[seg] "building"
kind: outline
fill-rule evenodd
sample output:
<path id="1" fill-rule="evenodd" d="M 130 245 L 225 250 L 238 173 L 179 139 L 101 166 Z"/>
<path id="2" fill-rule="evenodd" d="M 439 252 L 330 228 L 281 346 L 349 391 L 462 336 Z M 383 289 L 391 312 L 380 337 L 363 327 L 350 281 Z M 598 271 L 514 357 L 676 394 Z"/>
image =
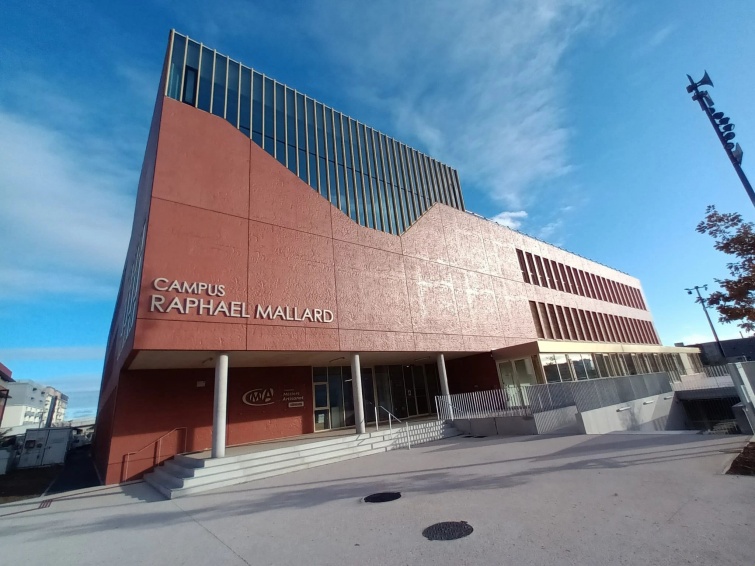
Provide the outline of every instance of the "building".
<path id="1" fill-rule="evenodd" d="M 177 33 L 171 32 L 138 189 L 132 233 L 108 341 L 93 449 L 99 471 L 107 484 L 137 477 L 154 465 L 154 456 L 209 449 L 221 457 L 226 446 L 344 427 L 363 428 L 390 412 L 402 418 L 435 413 L 435 395 L 527 383 L 592 378 L 669 369 L 679 373 L 694 372 L 696 349 L 661 347 L 639 280 L 466 212 L 456 170 Z"/>
<path id="2" fill-rule="evenodd" d="M 705 365 L 718 365 L 726 363 L 736 362 L 751 361 L 755 360 L 755 337 L 743 337 L 745 338 L 722 340 L 719 342 L 710 342 L 691 345 L 692 347 L 699 348 L 701 361 Z"/>
<path id="3" fill-rule="evenodd" d="M 5 384 L 8 390 L 8 398 L 2 423 L 3 428 L 23 426 L 48 427 L 53 426 L 62 426 L 68 401 L 68 397 L 56 389 L 32 381 L 24 380 Z"/>
<path id="4" fill-rule="evenodd" d="M 3 420 L 5 408 L 9 394 L 6 384 L 13 382 L 11 370 L 4 365 L 0 363 L 0 429 L 3 425 Z"/>

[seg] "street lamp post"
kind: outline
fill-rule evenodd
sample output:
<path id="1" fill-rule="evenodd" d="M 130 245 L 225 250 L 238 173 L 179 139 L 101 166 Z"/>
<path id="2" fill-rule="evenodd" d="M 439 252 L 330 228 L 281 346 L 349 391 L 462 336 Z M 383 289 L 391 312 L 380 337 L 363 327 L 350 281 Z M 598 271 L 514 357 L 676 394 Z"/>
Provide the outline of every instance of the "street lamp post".
<path id="1" fill-rule="evenodd" d="M 723 348 L 708 312 L 705 302 L 700 292 L 700 289 L 707 290 L 707 284 L 702 286 L 694 286 L 693 288 L 689 288 L 685 289 L 689 295 L 693 295 L 693 290 L 697 292 L 697 297 L 696 302 L 699 302 L 702 306 L 707 319 L 722 357 L 725 363 L 726 356 Z"/>
<path id="2" fill-rule="evenodd" d="M 755 207 L 755 193 L 741 166 L 743 155 L 743 151 L 738 143 L 731 142 L 735 136 L 733 130 L 735 126 L 728 117 L 724 116 L 724 113 L 716 110 L 712 99 L 707 91 L 699 90 L 702 85 L 714 86 L 706 70 L 703 78 L 696 83 L 689 74 L 687 77 L 690 83 L 686 88 L 688 93 L 693 94 L 692 99 L 698 102 L 716 132 L 719 139 L 737 174 L 753 204 Z"/>

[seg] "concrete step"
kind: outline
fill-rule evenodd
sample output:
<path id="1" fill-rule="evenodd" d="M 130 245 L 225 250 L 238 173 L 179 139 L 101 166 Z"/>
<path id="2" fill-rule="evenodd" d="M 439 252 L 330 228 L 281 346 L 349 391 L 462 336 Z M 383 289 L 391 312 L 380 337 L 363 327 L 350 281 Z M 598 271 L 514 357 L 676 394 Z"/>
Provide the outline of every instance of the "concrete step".
<path id="1" fill-rule="evenodd" d="M 201 458 L 197 455 L 179 455 L 160 466 L 145 476 L 145 481 L 167 498 L 181 497 L 264 478 L 386 451 L 407 446 L 407 429 L 403 426 L 388 428 L 359 435 L 350 435 L 244 454 L 218 459 Z M 437 421 L 426 421 L 408 425 L 409 439 L 413 445 L 458 435 L 459 431 L 451 424 Z"/>

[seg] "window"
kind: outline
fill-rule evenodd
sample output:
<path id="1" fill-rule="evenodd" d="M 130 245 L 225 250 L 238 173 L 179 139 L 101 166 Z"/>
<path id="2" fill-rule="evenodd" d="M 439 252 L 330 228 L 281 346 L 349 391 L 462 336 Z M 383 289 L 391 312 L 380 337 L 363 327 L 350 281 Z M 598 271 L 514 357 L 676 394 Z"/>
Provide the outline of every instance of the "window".
<path id="1" fill-rule="evenodd" d="M 226 120 L 235 127 L 238 127 L 238 106 L 239 92 L 240 70 L 238 62 L 229 61 L 228 68 L 228 72 L 226 104 Z"/>
<path id="2" fill-rule="evenodd" d="M 252 81 L 250 69 L 242 67 L 241 72 L 241 88 L 240 95 L 239 118 L 239 129 L 249 137 L 251 137 L 251 81 Z"/>
<path id="3" fill-rule="evenodd" d="M 594 357 L 596 362 L 600 377 L 610 377 L 614 375 L 610 368 L 610 360 L 607 354 L 595 354 Z"/>
<path id="4" fill-rule="evenodd" d="M 187 67 L 185 71 L 184 86 L 182 101 L 193 106 L 195 103 L 195 97 L 197 82 L 197 69 L 193 68 Z"/>
<path id="5" fill-rule="evenodd" d="M 181 89 L 182 72 L 184 64 L 184 57 L 186 44 L 186 40 L 183 36 L 174 35 L 173 44 L 171 55 L 171 60 L 168 83 L 168 96 L 174 99 L 178 100 Z"/>
<path id="6" fill-rule="evenodd" d="M 536 303 L 532 301 L 529 301 L 529 304 L 536 332 L 537 338 L 545 338 L 541 322 Z"/>
<path id="7" fill-rule="evenodd" d="M 556 383 L 561 381 L 559 370 L 555 356 L 551 354 L 549 355 L 543 354 L 539 356 L 545 377 L 547 383 Z"/>
<path id="8" fill-rule="evenodd" d="M 581 354 L 569 354 L 567 357 L 571 365 L 572 372 L 573 372 L 577 380 L 588 380 L 587 372 L 585 368 L 581 358 Z"/>
<path id="9" fill-rule="evenodd" d="M 550 287 L 550 282 L 545 270 L 541 256 L 535 256 L 536 263 L 536 267 L 540 282 L 540 285 L 546 287 Z"/>
<path id="10" fill-rule="evenodd" d="M 560 263 L 556 263 L 559 271 L 561 281 L 565 291 L 574 294 L 575 292 L 571 286 L 569 282 L 568 278 L 566 274 L 566 269 L 564 265 Z"/>
<path id="11" fill-rule="evenodd" d="M 563 339 L 563 335 L 560 327 L 558 321 L 554 305 L 550 304 L 546 304 L 548 314 L 550 318 L 552 327 L 554 334 L 554 338 L 559 339 Z"/>
<path id="12" fill-rule="evenodd" d="M 571 308 L 567 308 L 568 313 L 571 318 L 576 332 L 579 340 L 586 341 L 586 337 L 577 313 L 576 309 Z"/>
<path id="13" fill-rule="evenodd" d="M 564 333 L 566 339 L 572 340 L 576 340 L 576 335 L 572 324 L 568 316 L 564 311 L 564 308 L 561 306 L 556 306 L 557 315 L 558 317 L 559 323 Z"/>
<path id="14" fill-rule="evenodd" d="M 535 267 L 534 259 L 531 253 L 526 252 L 525 256 L 528 270 L 529 274 L 530 282 L 537 285 L 541 285 L 537 271 Z"/>
<path id="15" fill-rule="evenodd" d="M 545 304 L 543 303 L 538 303 L 538 309 L 540 313 L 540 319 L 542 323 L 544 329 L 545 337 L 548 339 L 552 339 L 554 336 L 550 321 Z"/>
<path id="16" fill-rule="evenodd" d="M 275 124 L 275 157 L 282 165 L 286 166 L 287 158 L 285 142 L 286 128 L 285 101 L 285 93 L 284 86 L 279 83 L 275 83 L 275 110 L 274 114 Z"/>
<path id="17" fill-rule="evenodd" d="M 548 287 L 552 289 L 556 289 L 557 287 L 555 280 L 554 273 L 551 264 L 550 260 L 544 257 L 544 265 L 545 265 L 548 282 Z"/>
<path id="18" fill-rule="evenodd" d="M 581 294 L 576 282 L 573 269 L 569 266 L 565 266 L 565 268 L 569 281 L 570 286 L 573 294 Z"/>
<path id="19" fill-rule="evenodd" d="M 530 279 L 527 268 L 526 268 L 524 256 L 522 251 L 516 248 L 516 252 L 521 272 L 523 281 L 526 283 L 531 283 Z"/>
<path id="20" fill-rule="evenodd" d="M 228 59 L 222 55 L 216 54 L 215 59 L 212 110 L 213 115 L 225 118 L 225 111 L 226 77 L 228 63 Z"/>

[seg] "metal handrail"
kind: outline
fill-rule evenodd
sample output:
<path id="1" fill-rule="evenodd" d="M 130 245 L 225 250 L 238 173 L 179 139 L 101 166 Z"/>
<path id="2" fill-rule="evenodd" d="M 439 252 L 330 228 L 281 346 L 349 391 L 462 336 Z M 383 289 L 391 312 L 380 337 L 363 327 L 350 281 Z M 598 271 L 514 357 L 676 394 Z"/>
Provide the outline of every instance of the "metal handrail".
<path id="1" fill-rule="evenodd" d="M 175 428 L 149 443 L 137 451 L 129 452 L 124 455 L 124 466 L 122 476 L 122 481 L 124 481 L 127 476 L 128 466 L 130 461 L 130 457 L 144 450 L 157 443 L 157 451 L 153 459 L 153 463 L 155 466 L 160 456 L 161 443 L 163 439 L 177 431 L 181 430 L 185 430 L 184 439 L 184 452 L 186 451 L 188 430 L 187 427 L 177 427 Z"/>
<path id="2" fill-rule="evenodd" d="M 376 406 L 385 411 L 389 416 L 389 425 L 390 427 L 391 417 L 398 421 L 399 422 L 403 422 L 403 421 L 381 405 Z"/>
<path id="3" fill-rule="evenodd" d="M 404 422 L 384 407 L 382 405 L 378 405 L 378 407 L 386 412 L 389 416 L 389 430 L 392 434 L 391 418 L 395 419 L 399 423 L 403 422 L 407 441 L 407 449 L 411 449 L 411 443 L 408 425 L 408 422 Z"/>

